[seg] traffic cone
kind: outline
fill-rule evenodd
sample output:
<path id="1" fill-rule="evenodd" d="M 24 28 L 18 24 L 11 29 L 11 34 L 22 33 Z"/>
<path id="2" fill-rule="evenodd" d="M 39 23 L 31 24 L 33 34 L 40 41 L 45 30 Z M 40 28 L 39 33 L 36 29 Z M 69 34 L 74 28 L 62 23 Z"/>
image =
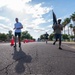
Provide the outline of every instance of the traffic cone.
<path id="1" fill-rule="evenodd" d="M 12 35 L 12 38 L 10 42 L 10 45 L 13 46 L 14 44 L 14 37 Z"/>

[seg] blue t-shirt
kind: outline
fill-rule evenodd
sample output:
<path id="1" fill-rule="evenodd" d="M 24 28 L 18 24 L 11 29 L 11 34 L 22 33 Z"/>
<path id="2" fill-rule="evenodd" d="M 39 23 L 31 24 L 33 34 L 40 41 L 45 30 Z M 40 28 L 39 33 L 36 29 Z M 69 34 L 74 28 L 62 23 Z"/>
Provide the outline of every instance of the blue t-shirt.
<path id="1" fill-rule="evenodd" d="M 21 32 L 21 29 L 16 29 L 18 28 L 22 28 L 23 27 L 21 23 L 19 22 L 14 24 L 15 30 L 15 32 Z"/>

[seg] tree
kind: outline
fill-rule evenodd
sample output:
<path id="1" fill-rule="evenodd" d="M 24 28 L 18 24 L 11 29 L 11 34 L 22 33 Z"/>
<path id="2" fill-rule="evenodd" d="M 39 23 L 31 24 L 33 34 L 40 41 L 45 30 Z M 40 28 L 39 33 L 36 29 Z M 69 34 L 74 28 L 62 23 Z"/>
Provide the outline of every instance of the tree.
<path id="1" fill-rule="evenodd" d="M 9 29 L 8 34 L 9 39 L 13 38 L 12 37 L 12 31 L 10 30 Z"/>
<path id="2" fill-rule="evenodd" d="M 45 37 L 43 33 L 41 36 L 40 34 L 40 39 L 45 39 Z"/>
<path id="3" fill-rule="evenodd" d="M 73 31 L 75 35 L 75 26 L 73 26 Z"/>
<path id="4" fill-rule="evenodd" d="M 75 21 L 75 11 L 71 16 L 72 21 Z"/>
<path id="5" fill-rule="evenodd" d="M 72 40 L 73 42 L 74 37 L 72 34 L 70 37 Z"/>
<path id="6" fill-rule="evenodd" d="M 22 40 L 25 39 L 33 39 L 33 37 L 27 32 L 29 31 L 26 31 L 22 32 Z"/>
<path id="7" fill-rule="evenodd" d="M 6 34 L 2 33 L 0 33 L 0 40 L 2 41 L 6 41 L 7 39 L 7 38 Z"/>
<path id="8" fill-rule="evenodd" d="M 69 40 L 69 38 L 67 34 L 63 34 L 62 36 L 64 40 L 65 42 L 65 40 Z"/>
<path id="9" fill-rule="evenodd" d="M 66 22 L 65 21 L 63 22 L 62 23 L 64 29 L 64 33 L 65 35 L 65 30 Z"/>
<path id="10" fill-rule="evenodd" d="M 71 16 L 72 21 L 75 22 L 75 11 Z M 73 28 L 74 36 L 75 37 L 75 25 Z M 75 38 L 74 39 L 75 42 Z"/>
<path id="11" fill-rule="evenodd" d="M 72 37 L 72 32 L 73 24 L 69 24 L 71 25 L 69 26 L 71 30 L 71 35 Z"/>
<path id="12" fill-rule="evenodd" d="M 66 18 L 64 21 L 66 26 L 67 25 L 70 23 L 70 18 Z M 68 27 L 68 36 L 69 34 L 69 25 Z"/>
<path id="13" fill-rule="evenodd" d="M 53 40 L 54 36 L 54 34 L 50 34 L 49 36 L 49 40 Z"/>

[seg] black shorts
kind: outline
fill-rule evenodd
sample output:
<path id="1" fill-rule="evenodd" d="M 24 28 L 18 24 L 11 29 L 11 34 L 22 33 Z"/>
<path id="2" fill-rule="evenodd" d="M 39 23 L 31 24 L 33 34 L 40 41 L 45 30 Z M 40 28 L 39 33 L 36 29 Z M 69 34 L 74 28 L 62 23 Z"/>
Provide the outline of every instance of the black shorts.
<path id="1" fill-rule="evenodd" d="M 47 36 L 45 39 L 48 40 Z"/>
<path id="2" fill-rule="evenodd" d="M 55 38 L 61 40 L 61 34 L 55 34 Z"/>
<path id="3" fill-rule="evenodd" d="M 15 32 L 15 36 L 21 37 L 21 32 Z"/>

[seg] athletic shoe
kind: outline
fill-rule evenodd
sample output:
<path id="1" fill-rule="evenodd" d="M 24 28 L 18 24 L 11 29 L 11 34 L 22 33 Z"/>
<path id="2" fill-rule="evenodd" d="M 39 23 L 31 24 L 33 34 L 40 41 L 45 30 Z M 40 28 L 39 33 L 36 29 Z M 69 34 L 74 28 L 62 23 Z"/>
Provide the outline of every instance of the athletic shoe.
<path id="1" fill-rule="evenodd" d="M 59 47 L 60 50 L 63 50 L 61 49 L 63 48 Z"/>

